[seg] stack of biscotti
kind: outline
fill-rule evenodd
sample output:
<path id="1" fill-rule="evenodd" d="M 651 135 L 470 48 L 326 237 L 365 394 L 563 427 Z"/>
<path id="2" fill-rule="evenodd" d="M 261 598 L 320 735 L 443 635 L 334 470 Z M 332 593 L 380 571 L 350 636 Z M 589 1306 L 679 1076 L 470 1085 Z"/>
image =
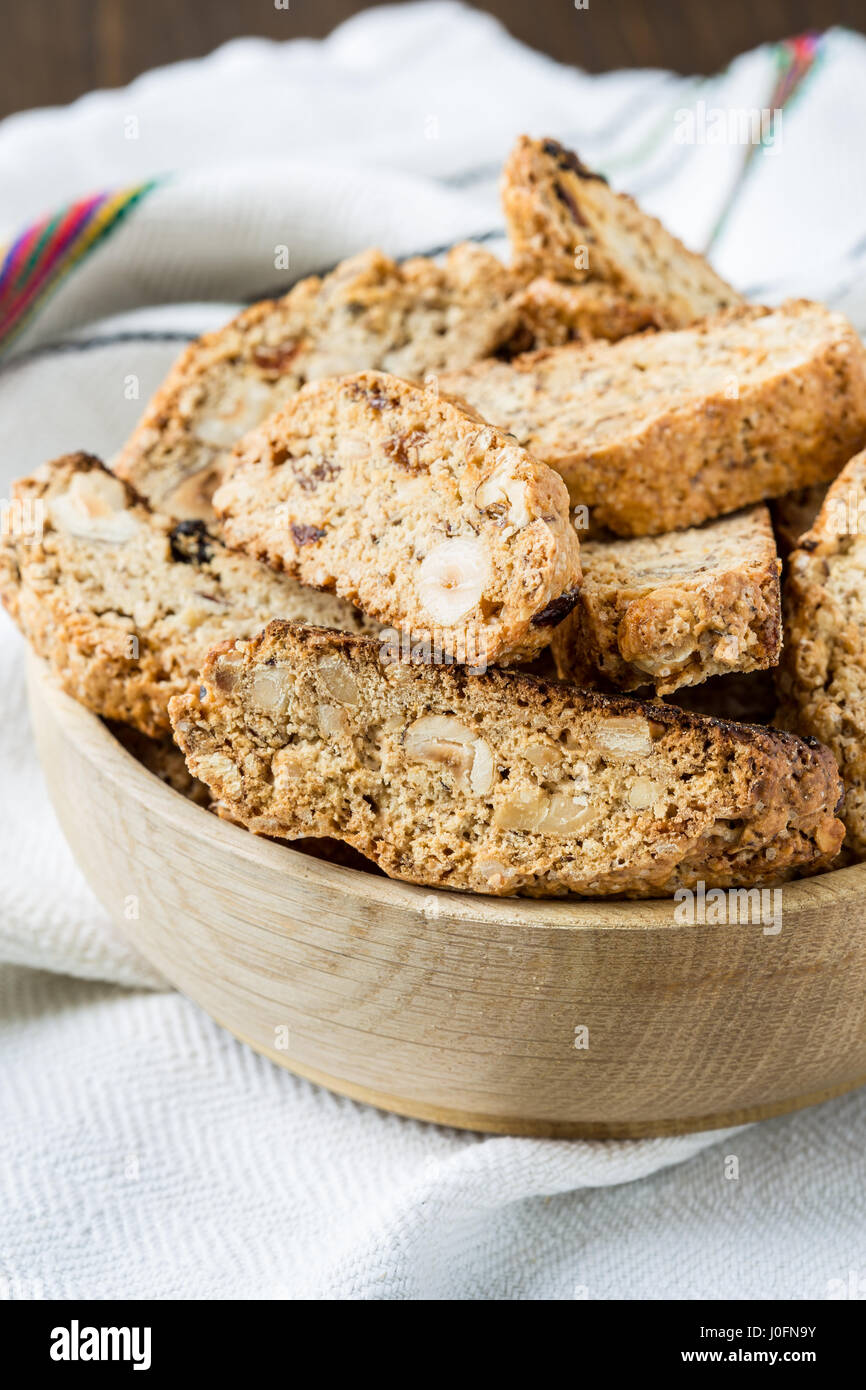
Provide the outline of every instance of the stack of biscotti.
<path id="1" fill-rule="evenodd" d="M 442 265 L 421 257 L 399 265 L 376 249 L 364 252 L 341 264 L 323 279 L 315 276 L 301 281 L 281 299 L 254 304 L 223 328 L 203 336 L 184 353 L 149 404 L 136 430 L 113 462 L 113 469 L 158 509 L 180 518 L 212 518 L 210 500 L 236 441 L 289 400 L 307 382 L 366 369 L 381 369 L 416 380 L 490 356 L 519 331 L 518 282 L 513 273 L 483 247 L 467 243 L 454 247 Z"/>
<path id="2" fill-rule="evenodd" d="M 114 468 L 154 506 L 179 518 L 211 519 L 210 498 L 221 477 L 228 453 L 241 436 L 288 400 L 305 382 L 366 369 L 380 369 L 415 381 L 492 356 L 575 341 L 615 340 L 644 328 L 669 325 L 672 317 L 651 277 L 621 271 L 610 244 L 607 256 L 599 255 L 600 273 L 562 275 L 559 264 L 525 254 L 519 220 L 512 215 L 522 173 L 531 176 L 525 154 L 539 142 L 520 142 L 506 168 L 503 195 L 516 253 L 510 269 L 479 245 L 464 242 L 451 250 L 442 265 L 422 256 L 398 264 L 377 250 L 360 253 L 326 276 L 303 279 L 281 299 L 256 303 L 223 328 L 199 339 L 185 353 L 148 406 L 137 429 L 114 461 Z M 662 261 L 691 287 L 691 314 L 680 313 L 677 324 L 740 301 L 736 293 L 628 199 L 608 192 L 617 216 L 601 217 L 596 237 L 599 247 L 619 240 L 614 223 L 625 215 L 630 223 L 625 242 L 660 243 Z M 539 147 L 538 160 L 550 160 Z"/>
<path id="3" fill-rule="evenodd" d="M 796 490 L 825 488 L 866 440 L 866 353 L 849 323 L 819 305 L 748 306 L 704 261 L 554 141 L 520 140 L 506 168 L 503 193 L 513 257 L 509 267 L 479 246 L 457 246 L 442 263 L 421 257 L 401 265 L 372 250 L 245 313 L 188 349 L 109 472 L 88 455 L 63 458 L 18 486 L 16 503 L 45 515 L 39 535 L 6 536 L 0 548 L 0 596 L 30 641 L 77 700 L 136 731 L 138 755 L 159 777 L 243 827 L 332 855 L 359 853 L 386 873 L 415 882 L 500 895 L 664 896 L 679 887 L 769 885 L 834 863 L 845 833 L 835 811 L 843 788 L 834 758 L 790 699 L 786 732 L 766 726 L 766 681 L 797 630 L 782 622 L 777 545 L 767 504 L 792 517 Z M 537 674 L 554 662 L 558 680 Z"/>
<path id="4" fill-rule="evenodd" d="M 415 881 L 500 894 L 663 894 L 700 880 L 721 884 L 774 881 L 832 860 L 843 838 L 835 813 L 839 777 L 828 751 L 770 732 L 487 667 L 530 658 L 548 642 L 563 665 L 592 573 L 598 595 L 606 582 L 597 546 L 581 547 L 591 561 L 582 581 L 565 568 L 564 495 L 519 446 L 446 401 L 379 372 L 312 384 L 239 445 L 214 504 L 228 542 L 306 582 L 329 587 L 404 633 L 442 621 L 446 664 L 389 641 L 352 641 L 277 622 L 254 641 L 231 642 L 213 653 L 197 688 L 170 704 L 175 735 L 195 772 L 238 822 L 279 838 L 324 835 L 344 840 L 392 874 Z M 660 663 L 676 624 L 659 616 L 665 588 L 689 608 L 691 650 L 667 661 L 671 684 L 773 665 L 779 650 L 778 562 L 766 507 L 715 523 L 713 536 L 686 534 L 675 551 L 672 537 L 622 543 L 621 567 L 658 621 L 645 649 Z M 542 558 L 558 551 L 555 584 L 524 602 L 519 576 L 551 571 Z M 486 657 L 466 673 L 468 642 L 477 657 L 486 630 Z M 256 693 L 267 671 L 266 700 Z M 448 575 L 436 557 L 448 552 Z"/>
<path id="5" fill-rule="evenodd" d="M 136 430 L 113 462 L 113 469 L 157 508 L 179 518 L 212 519 L 211 499 L 235 442 L 290 399 L 307 382 L 366 369 L 380 369 L 417 382 L 492 356 L 573 341 L 614 340 L 656 323 L 654 312 L 609 286 L 560 285 L 543 277 L 529 281 L 477 244 L 462 243 L 451 250 L 442 264 L 420 256 L 399 264 L 374 249 L 343 262 L 330 275 L 302 280 L 280 300 L 256 303 L 220 330 L 202 336 L 185 352 L 148 405 Z"/>

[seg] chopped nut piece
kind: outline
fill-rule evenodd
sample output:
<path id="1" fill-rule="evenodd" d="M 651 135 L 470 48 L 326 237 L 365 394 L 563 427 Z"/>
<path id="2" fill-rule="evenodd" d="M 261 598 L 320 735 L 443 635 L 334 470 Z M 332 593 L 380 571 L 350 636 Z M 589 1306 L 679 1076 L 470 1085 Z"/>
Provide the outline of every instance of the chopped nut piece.
<path id="1" fill-rule="evenodd" d="M 415 720 L 406 730 L 403 744 L 410 762 L 441 764 L 453 772 L 458 785 L 478 796 L 486 794 L 491 789 L 493 781 L 493 758 L 488 743 L 451 716 L 427 715 Z"/>
<path id="2" fill-rule="evenodd" d="M 506 457 L 479 486 L 475 493 L 475 505 L 482 511 L 494 510 L 504 523 L 518 529 L 528 524 L 531 518 L 527 505 L 526 484 L 521 480 L 513 476 L 513 462 Z"/>
<path id="3" fill-rule="evenodd" d="M 470 788 L 477 797 L 485 795 L 492 789 L 494 768 L 492 753 L 486 741 L 477 737 L 473 745 L 475 753 L 470 773 Z"/>
<path id="4" fill-rule="evenodd" d="M 658 785 L 648 777 L 638 777 L 630 786 L 627 793 L 627 800 L 634 809 L 645 809 L 652 805 L 659 792 Z"/>
<path id="5" fill-rule="evenodd" d="M 534 742 L 530 744 L 523 750 L 524 756 L 533 766 L 544 770 L 562 759 L 562 750 L 551 742 L 547 743 Z"/>
<path id="6" fill-rule="evenodd" d="M 595 745 L 600 751 L 617 756 L 647 756 L 652 750 L 652 738 L 649 723 L 645 719 L 635 716 L 618 716 L 600 720 L 594 735 Z"/>
<path id="7" fill-rule="evenodd" d="M 343 662 L 331 659 L 323 659 L 318 664 L 318 670 L 321 681 L 330 698 L 342 705 L 355 706 L 359 703 L 359 694 L 357 684 Z"/>
<path id="8" fill-rule="evenodd" d="M 206 780 L 211 789 L 218 789 L 220 795 L 226 795 L 231 798 L 237 798 L 242 794 L 243 782 L 239 768 L 223 753 L 211 753 L 201 759 L 201 780 Z"/>
<path id="9" fill-rule="evenodd" d="M 482 860 L 477 863 L 477 870 L 482 879 L 487 881 L 490 887 L 495 891 L 506 885 L 513 872 L 500 862 L 495 860 Z"/>
<path id="10" fill-rule="evenodd" d="M 494 824 L 503 829 L 558 835 L 576 834 L 596 817 L 597 812 L 589 803 L 587 797 L 570 792 L 559 791 L 549 795 L 542 789 L 532 785 L 517 789 L 498 809 L 494 816 Z"/>
<path id="11" fill-rule="evenodd" d="M 456 538 L 444 542 L 432 550 L 422 562 L 416 584 L 417 596 L 435 623 L 450 626 L 469 614 L 479 603 L 489 578 L 489 566 L 483 545 L 475 538 Z"/>
<path id="12" fill-rule="evenodd" d="M 318 725 L 320 733 L 327 738 L 334 738 L 344 735 L 348 730 L 348 721 L 344 710 L 336 706 L 321 703 L 318 707 Z"/>
<path id="13" fill-rule="evenodd" d="M 127 492 L 123 484 L 103 471 L 95 470 L 74 475 L 66 492 L 51 499 L 48 508 L 52 524 L 60 531 L 82 540 L 118 544 L 129 540 L 137 530 L 137 519 L 127 510 L 128 504 Z"/>
<path id="14" fill-rule="evenodd" d="M 589 803 L 586 797 L 557 791 L 551 796 L 549 806 L 541 827 L 545 834 L 575 834 L 596 818 L 597 812 Z"/>
<path id="15" fill-rule="evenodd" d="M 289 701 L 290 687 L 287 677 L 277 669 L 257 670 L 250 683 L 250 696 L 253 703 L 257 708 L 270 715 L 278 715 L 284 712 Z"/>
<path id="16" fill-rule="evenodd" d="M 499 805 L 494 813 L 493 822 L 496 828 L 519 831 L 539 831 L 547 813 L 549 804 L 549 796 L 541 789 L 534 786 L 528 786 L 518 789 Z"/>
<path id="17" fill-rule="evenodd" d="M 740 654 L 740 638 L 735 634 L 727 634 L 721 638 L 714 648 L 713 657 L 717 662 L 731 665 L 738 661 Z"/>

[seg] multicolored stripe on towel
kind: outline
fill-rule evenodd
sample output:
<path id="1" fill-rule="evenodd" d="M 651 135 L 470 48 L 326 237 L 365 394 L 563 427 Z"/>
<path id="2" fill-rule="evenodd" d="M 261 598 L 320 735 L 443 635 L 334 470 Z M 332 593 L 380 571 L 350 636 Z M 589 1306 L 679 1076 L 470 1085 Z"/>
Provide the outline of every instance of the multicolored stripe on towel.
<path id="1" fill-rule="evenodd" d="M 816 68 L 824 52 L 824 35 L 815 31 L 794 37 L 773 44 L 776 75 L 773 88 L 766 102 L 766 109 L 774 113 L 788 107 L 800 92 L 805 80 Z M 746 145 L 743 162 L 736 180 L 720 213 L 704 250 L 708 252 L 720 236 L 737 199 L 761 144 Z"/>
<path id="2" fill-rule="evenodd" d="M 4 352 L 43 302 L 82 259 L 121 222 L 130 211 L 156 184 L 156 179 L 116 192 L 97 194 L 81 200 L 33 225 L 16 239 L 3 256 L 0 272 L 0 355 Z"/>

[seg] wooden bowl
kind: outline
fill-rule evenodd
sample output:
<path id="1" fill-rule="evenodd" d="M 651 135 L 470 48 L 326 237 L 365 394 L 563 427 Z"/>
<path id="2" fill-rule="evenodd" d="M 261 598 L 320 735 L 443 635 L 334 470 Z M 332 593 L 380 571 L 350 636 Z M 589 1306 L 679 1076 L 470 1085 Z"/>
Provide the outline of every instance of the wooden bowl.
<path id="1" fill-rule="evenodd" d="M 225 823 L 170 789 L 130 756 L 101 721 L 57 691 L 40 664 L 30 661 L 31 716 L 50 795 L 67 838 L 91 887 L 119 927 L 166 977 L 234 1035 L 282 1066 L 336 1091 L 401 1114 L 476 1130 L 563 1137 L 639 1137 L 718 1127 L 763 1118 L 828 1098 L 866 1082 L 866 863 L 793 884 L 782 890 L 782 930 L 774 936 L 757 924 L 682 924 L 672 901 L 622 902 L 504 900 L 429 890 L 325 862 Z"/>

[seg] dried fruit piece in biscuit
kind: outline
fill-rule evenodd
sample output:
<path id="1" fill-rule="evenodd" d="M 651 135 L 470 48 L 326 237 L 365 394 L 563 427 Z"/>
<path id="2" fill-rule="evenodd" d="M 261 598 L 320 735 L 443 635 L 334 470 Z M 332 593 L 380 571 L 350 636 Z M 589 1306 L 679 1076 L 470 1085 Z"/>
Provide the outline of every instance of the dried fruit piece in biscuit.
<path id="1" fill-rule="evenodd" d="M 291 574 L 310 585 L 334 591 L 376 619 L 429 644 L 445 657 L 474 667 L 529 659 L 549 644 L 555 627 L 573 607 L 580 579 L 579 542 L 570 520 L 567 494 L 561 479 L 506 436 L 429 391 L 383 373 L 363 373 L 307 386 L 286 408 L 241 441 L 230 474 L 213 499 L 228 543 Z"/>
<path id="2" fill-rule="evenodd" d="M 503 670 L 472 676 L 462 670 L 383 661 L 379 642 L 275 621 L 253 641 L 223 645 L 210 654 L 196 686 L 170 704 L 174 731 L 192 769 L 241 822 L 257 833 L 288 837 L 323 835 L 343 839 L 377 862 L 391 876 L 418 883 L 502 895 L 622 894 L 640 897 L 666 896 L 679 886 L 748 884 L 779 881 L 806 867 L 819 868 L 837 852 L 843 832 L 833 813 L 841 784 L 829 752 L 784 733 L 701 718 L 668 706 L 605 696 Z M 263 706 L 257 693 L 263 675 L 282 686 L 282 700 Z"/>

